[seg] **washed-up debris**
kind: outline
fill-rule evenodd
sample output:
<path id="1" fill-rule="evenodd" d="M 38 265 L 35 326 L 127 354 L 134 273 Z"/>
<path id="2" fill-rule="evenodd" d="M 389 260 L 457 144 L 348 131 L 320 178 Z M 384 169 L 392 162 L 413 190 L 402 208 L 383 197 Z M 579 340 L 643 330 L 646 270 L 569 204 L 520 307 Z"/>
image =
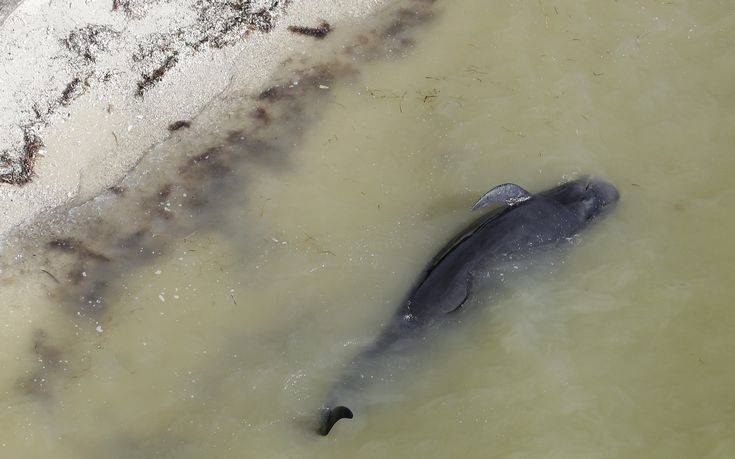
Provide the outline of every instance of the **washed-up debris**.
<path id="1" fill-rule="evenodd" d="M 322 21 L 319 26 L 315 27 L 295 26 L 289 26 L 288 29 L 290 31 L 297 34 L 309 36 L 318 39 L 324 39 L 332 30 L 331 26 L 327 21 Z"/>
<path id="2" fill-rule="evenodd" d="M 169 124 L 168 129 L 170 132 L 174 132 L 182 129 L 191 127 L 191 122 L 189 121 L 183 120 L 179 120 Z"/>
<path id="3" fill-rule="evenodd" d="M 39 154 L 43 147 L 43 143 L 39 137 L 26 128 L 24 131 L 24 139 L 23 144 L 16 153 L 6 150 L 0 153 L 0 183 L 6 183 L 14 185 L 24 185 L 30 182 L 33 177 L 33 166 Z"/>
<path id="4" fill-rule="evenodd" d="M 137 95 L 141 96 L 149 89 L 161 80 L 167 72 L 173 68 L 178 61 L 177 54 L 179 53 L 174 53 L 166 58 L 166 60 L 150 74 L 141 74 L 142 78 L 138 83 Z"/>

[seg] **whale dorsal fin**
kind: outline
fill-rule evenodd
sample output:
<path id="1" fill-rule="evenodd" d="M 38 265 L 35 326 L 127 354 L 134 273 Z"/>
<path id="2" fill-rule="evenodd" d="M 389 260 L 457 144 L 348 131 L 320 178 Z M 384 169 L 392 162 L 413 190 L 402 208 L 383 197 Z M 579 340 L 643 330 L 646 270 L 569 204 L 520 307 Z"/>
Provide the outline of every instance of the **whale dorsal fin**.
<path id="1" fill-rule="evenodd" d="M 475 203 L 472 208 L 473 211 L 484 207 L 493 202 L 504 204 L 508 206 L 512 206 L 527 200 L 532 197 L 531 193 L 524 189 L 518 185 L 511 183 L 505 183 L 492 188 Z"/>

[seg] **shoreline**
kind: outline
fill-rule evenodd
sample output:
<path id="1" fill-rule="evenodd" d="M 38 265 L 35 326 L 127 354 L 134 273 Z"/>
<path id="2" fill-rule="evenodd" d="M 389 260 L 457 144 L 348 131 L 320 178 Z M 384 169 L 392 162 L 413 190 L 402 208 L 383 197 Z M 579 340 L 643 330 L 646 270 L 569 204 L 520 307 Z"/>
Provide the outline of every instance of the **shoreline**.
<path id="1" fill-rule="evenodd" d="M 226 1 L 203 3 L 199 0 L 184 0 L 188 14 L 158 0 L 114 1 L 109 5 L 88 6 L 81 0 L 72 0 L 79 8 L 72 8 L 66 3 L 25 0 L 0 25 L 0 68 L 5 69 L 6 89 L 0 103 L 0 171 L 11 183 L 0 183 L 0 242 L 12 231 L 31 223 L 43 213 L 84 203 L 120 181 L 152 147 L 169 138 L 177 128 L 183 128 L 232 84 L 252 92 L 269 79 L 288 57 L 316 52 L 332 28 L 369 16 L 390 2 L 386 0 L 373 0 L 369 2 L 343 1 L 328 5 L 312 0 L 295 5 L 288 2 L 249 2 L 247 12 Z M 18 170 L 31 180 L 12 184 Z M 70 17 L 68 11 L 77 11 L 77 18 Z M 323 23 L 329 24 L 325 34 Z"/>

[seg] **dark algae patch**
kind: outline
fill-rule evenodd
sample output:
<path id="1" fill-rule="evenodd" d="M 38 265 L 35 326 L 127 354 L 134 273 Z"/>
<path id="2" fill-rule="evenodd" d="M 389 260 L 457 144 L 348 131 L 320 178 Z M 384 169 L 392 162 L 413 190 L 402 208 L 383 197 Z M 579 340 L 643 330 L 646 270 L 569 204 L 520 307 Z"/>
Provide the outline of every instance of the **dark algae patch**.
<path id="1" fill-rule="evenodd" d="M 183 129 L 191 127 L 191 122 L 189 121 L 183 120 L 179 120 L 169 124 L 168 129 L 170 132 L 174 132 Z"/>
<path id="2" fill-rule="evenodd" d="M 307 36 L 313 37 L 317 39 L 322 39 L 326 37 L 332 30 L 331 26 L 327 21 L 323 21 L 316 27 L 294 26 L 289 26 L 288 30 L 294 33 Z"/>
<path id="3" fill-rule="evenodd" d="M 394 56 L 399 57 L 405 54 L 415 44 L 411 33 L 419 27 L 432 21 L 436 13 L 434 6 L 435 0 L 414 0 L 391 12 L 389 20 L 372 31 L 358 36 L 355 44 L 345 47 L 345 54 L 363 60 L 371 60 Z"/>
<path id="4" fill-rule="evenodd" d="M 60 348 L 51 344 L 48 334 L 43 330 L 36 330 L 33 337 L 32 346 L 32 351 L 34 358 L 39 362 L 39 367 L 34 371 L 21 378 L 17 383 L 18 388 L 23 392 L 29 395 L 42 396 L 48 396 L 49 389 L 48 385 L 50 374 L 60 370 L 65 370 L 64 365 L 63 354 Z"/>
<path id="5" fill-rule="evenodd" d="M 75 99 L 81 96 L 86 90 L 89 84 L 89 75 L 83 80 L 79 77 L 74 78 L 67 84 L 58 102 L 65 107 Z"/>
<path id="6" fill-rule="evenodd" d="M 82 80 L 78 77 L 75 78 L 69 82 L 63 92 L 60 100 L 63 105 L 67 105 L 72 99 L 72 94 L 77 91 L 78 87 Z"/>
<path id="7" fill-rule="evenodd" d="M 81 241 L 71 238 L 62 238 L 60 239 L 55 239 L 49 242 L 49 247 L 63 252 L 74 253 L 78 254 L 79 257 L 84 260 L 89 259 L 97 261 L 107 262 L 111 260 L 104 255 L 90 249 Z"/>
<path id="8" fill-rule="evenodd" d="M 112 39 L 116 38 L 119 34 L 110 27 L 101 25 L 92 24 L 72 30 L 66 38 L 62 40 L 62 44 L 77 58 L 87 63 L 94 63 L 101 54 L 109 49 L 109 44 Z"/>
<path id="9" fill-rule="evenodd" d="M 138 83 L 137 95 L 142 97 L 145 92 L 159 82 L 163 78 L 165 74 L 175 66 L 178 61 L 177 54 L 176 52 L 166 58 L 164 62 L 157 68 L 148 74 L 141 74 L 142 78 Z"/>
<path id="10" fill-rule="evenodd" d="M 256 119 L 266 124 L 270 123 L 271 119 L 266 108 L 262 106 L 258 106 L 251 114 L 251 116 L 255 119 Z"/>
<path id="11" fill-rule="evenodd" d="M 131 4 L 131 0 L 112 0 L 112 6 L 111 10 L 115 12 L 120 11 L 124 12 L 128 16 L 133 16 L 133 10 Z"/>
<path id="12" fill-rule="evenodd" d="M 114 194 L 119 196 L 123 195 L 126 191 L 126 188 L 116 185 L 109 187 L 108 190 L 109 191 Z"/>
<path id="13" fill-rule="evenodd" d="M 272 86 L 262 91 L 258 96 L 258 100 L 274 102 L 288 96 L 286 92 L 279 86 Z"/>
<path id="14" fill-rule="evenodd" d="M 20 148 L 20 154 L 18 159 L 11 158 L 10 151 L 5 151 L 0 154 L 0 183 L 5 183 L 15 185 L 24 185 L 30 182 L 34 175 L 33 168 L 38 155 L 40 151 L 43 147 L 43 143 L 39 137 L 26 128 L 24 131 L 24 139 L 23 144 Z"/>

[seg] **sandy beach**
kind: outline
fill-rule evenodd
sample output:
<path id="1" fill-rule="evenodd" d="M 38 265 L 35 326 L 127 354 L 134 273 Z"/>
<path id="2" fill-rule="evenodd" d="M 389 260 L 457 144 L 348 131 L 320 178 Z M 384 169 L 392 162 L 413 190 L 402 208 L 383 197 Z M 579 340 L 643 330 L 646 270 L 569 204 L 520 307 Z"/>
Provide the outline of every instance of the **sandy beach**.
<path id="1" fill-rule="evenodd" d="M 343 20 L 353 21 L 378 10 L 386 0 L 324 2 L 317 0 L 298 2 L 272 0 L 212 1 L 111 0 L 106 2 L 28 0 L 24 2 L 4 2 L 0 7 L 0 65 L 3 90 L 0 100 L 0 238 L 51 210 L 79 205 L 120 181 L 151 147 L 164 140 L 187 123 L 230 85 L 255 89 L 274 73 L 288 56 L 309 53 Z"/>

